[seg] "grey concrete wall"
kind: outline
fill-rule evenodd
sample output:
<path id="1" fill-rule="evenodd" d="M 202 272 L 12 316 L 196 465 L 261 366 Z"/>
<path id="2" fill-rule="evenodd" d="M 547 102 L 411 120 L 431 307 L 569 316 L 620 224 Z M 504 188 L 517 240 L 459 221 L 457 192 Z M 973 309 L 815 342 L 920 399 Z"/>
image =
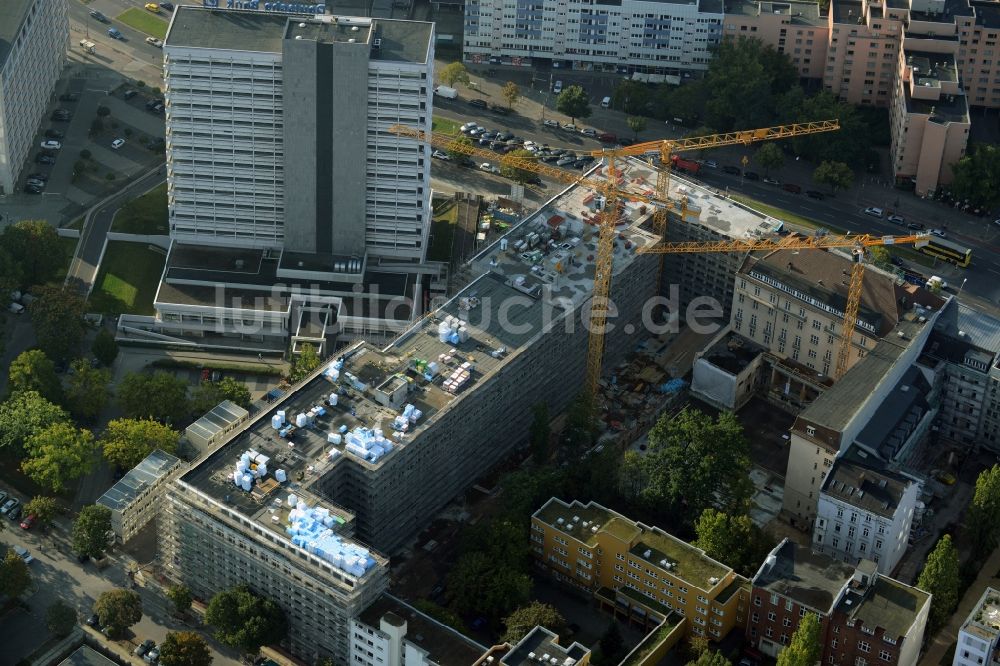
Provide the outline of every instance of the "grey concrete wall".
<path id="1" fill-rule="evenodd" d="M 365 174 L 369 45 L 365 43 L 319 43 L 308 40 L 285 40 L 283 54 L 285 219 L 284 224 L 285 247 L 292 251 L 363 255 L 365 247 Z"/>

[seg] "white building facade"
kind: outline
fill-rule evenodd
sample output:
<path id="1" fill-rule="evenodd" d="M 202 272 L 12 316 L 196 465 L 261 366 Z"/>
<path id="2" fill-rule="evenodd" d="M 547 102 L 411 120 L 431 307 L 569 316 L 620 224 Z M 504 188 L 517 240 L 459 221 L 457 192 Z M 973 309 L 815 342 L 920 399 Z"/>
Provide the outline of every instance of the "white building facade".
<path id="1" fill-rule="evenodd" d="M 960 629 L 954 655 L 953 666 L 983 666 L 994 661 L 997 654 L 997 646 L 1000 641 L 1000 591 L 989 586 Z"/>
<path id="2" fill-rule="evenodd" d="M 0 195 L 12 193 L 24 164 L 30 155 L 38 128 L 64 63 L 68 44 L 69 30 L 65 0 L 4 0 L 0 5 Z"/>
<path id="3" fill-rule="evenodd" d="M 695 2 L 657 2 L 638 0 L 605 3 L 574 0 L 467 0 L 465 4 L 464 60 L 474 63 L 498 63 L 529 66 L 548 61 L 556 68 L 676 75 L 680 73 L 707 69 L 712 49 L 722 38 L 723 4 L 715 0 L 699 0 Z"/>

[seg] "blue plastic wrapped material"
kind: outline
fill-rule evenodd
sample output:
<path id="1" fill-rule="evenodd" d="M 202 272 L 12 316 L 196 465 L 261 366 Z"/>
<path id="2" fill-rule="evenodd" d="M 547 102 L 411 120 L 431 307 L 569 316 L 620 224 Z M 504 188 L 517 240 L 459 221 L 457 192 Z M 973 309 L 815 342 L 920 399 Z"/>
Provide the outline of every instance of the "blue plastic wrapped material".
<path id="1" fill-rule="evenodd" d="M 662 384 L 659 388 L 660 393 L 675 393 L 681 391 L 686 386 L 686 382 L 681 379 L 674 379 Z"/>
<path id="2" fill-rule="evenodd" d="M 286 531 L 292 543 L 304 549 L 334 566 L 352 575 L 360 577 L 377 564 L 368 550 L 358 545 L 346 541 L 332 531 L 330 527 L 341 522 L 339 518 L 330 514 L 329 510 L 322 507 L 309 507 L 300 502 L 289 514 L 289 524 Z"/>

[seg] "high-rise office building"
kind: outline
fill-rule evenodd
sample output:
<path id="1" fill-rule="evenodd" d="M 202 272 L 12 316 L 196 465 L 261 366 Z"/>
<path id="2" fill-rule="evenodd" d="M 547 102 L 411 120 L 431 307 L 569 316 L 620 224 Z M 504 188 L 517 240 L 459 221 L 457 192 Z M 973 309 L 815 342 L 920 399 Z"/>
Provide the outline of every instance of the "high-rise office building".
<path id="1" fill-rule="evenodd" d="M 69 31 L 65 0 L 6 0 L 0 3 L 0 195 L 13 192 L 22 167 L 29 155 L 40 123 L 65 60 Z"/>

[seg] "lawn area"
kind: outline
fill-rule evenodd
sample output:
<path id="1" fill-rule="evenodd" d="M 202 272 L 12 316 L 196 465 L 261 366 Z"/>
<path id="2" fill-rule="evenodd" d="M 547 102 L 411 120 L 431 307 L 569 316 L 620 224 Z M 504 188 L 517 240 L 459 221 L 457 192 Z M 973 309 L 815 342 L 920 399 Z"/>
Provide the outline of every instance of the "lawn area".
<path id="1" fill-rule="evenodd" d="M 168 22 L 149 11 L 135 7 L 126 10 L 117 16 L 115 20 L 130 26 L 141 32 L 160 39 L 164 39 L 168 28 Z"/>
<path id="2" fill-rule="evenodd" d="M 111 230 L 115 232 L 139 234 L 168 235 L 167 185 L 164 183 L 145 194 L 131 201 L 121 208 L 115 216 Z"/>
<path id="3" fill-rule="evenodd" d="M 427 257 L 428 261 L 440 261 L 449 262 L 451 258 L 454 234 L 458 213 L 458 206 L 455 201 L 450 199 L 437 202 L 434 206 L 431 234 L 432 238 Z"/>
<path id="4" fill-rule="evenodd" d="M 448 119 L 435 116 L 432 119 L 432 131 L 455 135 L 460 134 L 461 123 Z"/>
<path id="5" fill-rule="evenodd" d="M 165 255 L 150 249 L 145 243 L 109 241 L 94 288 L 89 300 L 89 311 L 107 314 L 117 314 L 124 313 L 150 315 L 154 313 L 153 301 L 165 261 Z"/>

